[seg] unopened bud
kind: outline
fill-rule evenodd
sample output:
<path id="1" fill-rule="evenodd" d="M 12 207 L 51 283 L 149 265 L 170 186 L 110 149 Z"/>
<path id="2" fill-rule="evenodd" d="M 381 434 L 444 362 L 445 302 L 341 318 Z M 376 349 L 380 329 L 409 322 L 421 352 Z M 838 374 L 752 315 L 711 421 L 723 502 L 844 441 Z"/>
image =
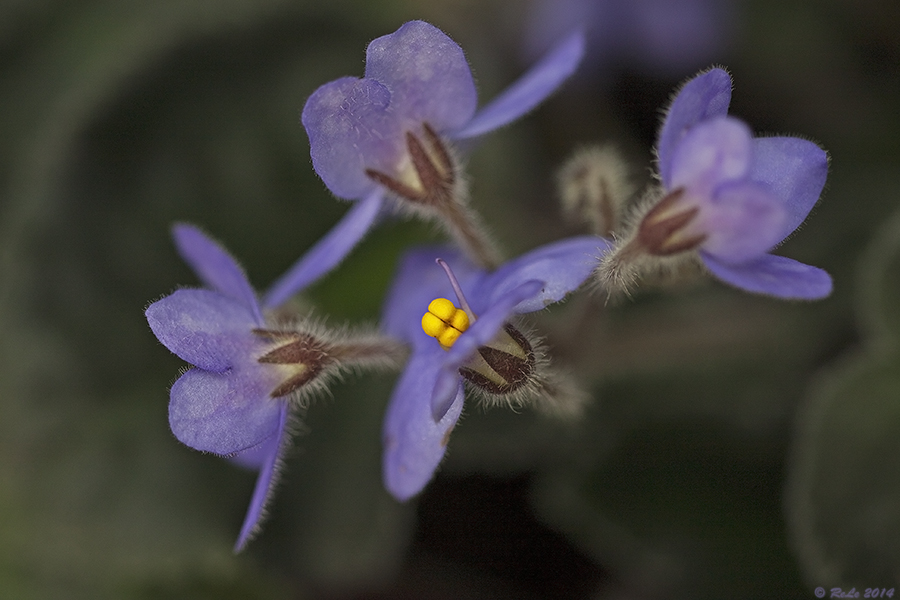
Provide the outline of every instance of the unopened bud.
<path id="1" fill-rule="evenodd" d="M 618 230 L 625 206 L 636 190 L 631 180 L 629 166 L 616 149 L 611 146 L 595 146 L 584 147 L 576 152 L 566 162 L 560 170 L 556 178 L 564 216 L 573 223 L 586 223 L 596 235 L 609 236 Z"/>

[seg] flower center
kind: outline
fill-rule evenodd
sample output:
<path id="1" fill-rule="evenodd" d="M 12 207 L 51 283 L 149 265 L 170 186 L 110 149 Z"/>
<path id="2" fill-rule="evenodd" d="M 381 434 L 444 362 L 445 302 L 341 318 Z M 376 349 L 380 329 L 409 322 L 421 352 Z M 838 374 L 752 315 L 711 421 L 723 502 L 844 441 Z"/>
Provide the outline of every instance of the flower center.
<path id="1" fill-rule="evenodd" d="M 428 312 L 423 315 L 421 324 L 424 332 L 428 335 L 437 339 L 441 346 L 446 350 L 452 347 L 461 334 L 469 328 L 469 318 L 466 312 L 456 307 L 450 300 L 443 298 L 438 298 L 429 303 Z"/>
<path id="2" fill-rule="evenodd" d="M 253 333 L 268 342 L 268 350 L 256 361 L 271 368 L 276 383 L 269 396 L 279 398 L 297 391 L 304 392 L 321 388 L 323 381 L 327 381 L 342 370 L 367 368 L 395 368 L 406 358 L 406 349 L 399 343 L 378 335 L 348 331 L 333 332 L 321 327 L 314 327 L 315 335 L 305 331 L 266 329 L 254 329 Z"/>
<path id="3" fill-rule="evenodd" d="M 460 375 L 475 385 L 492 394 L 504 394 L 516 391 L 531 380 L 536 368 L 536 355 L 528 338 L 508 322 L 499 333 L 488 343 L 478 348 L 476 353 L 459 369 Z M 445 271 L 462 307 L 458 308 L 453 302 L 445 298 L 437 298 L 431 302 L 421 321 L 423 331 L 428 335 L 437 339 L 443 349 L 448 351 L 476 319 L 469 306 L 458 282 L 448 264 L 440 258 L 437 262 Z"/>
<path id="4" fill-rule="evenodd" d="M 435 219 L 449 231 L 476 262 L 485 267 L 495 267 L 499 261 L 497 250 L 475 214 L 467 207 L 467 193 L 464 178 L 459 176 L 457 162 L 448 145 L 428 123 L 421 123 L 421 133 L 405 131 L 406 152 L 399 164 L 389 173 L 369 168 L 365 169 L 365 175 L 391 192 L 409 208 L 428 218 Z"/>
<path id="5" fill-rule="evenodd" d="M 638 228 L 637 238 L 642 247 L 651 255 L 660 256 L 667 256 L 698 248 L 708 236 L 696 227 L 696 218 L 700 210 L 698 206 L 686 201 L 684 188 L 679 188 L 669 193 L 645 215 Z"/>
<path id="6" fill-rule="evenodd" d="M 456 169 L 451 154 L 440 137 L 427 123 L 422 123 L 425 142 L 412 132 L 407 131 L 405 135 L 407 150 L 408 166 L 397 176 L 373 169 L 366 169 L 365 173 L 369 178 L 382 185 L 399 196 L 417 204 L 440 208 L 454 201 L 454 188 L 456 181 Z"/>
<path id="7" fill-rule="evenodd" d="M 297 332 L 286 332 L 264 329 L 257 329 L 253 332 L 277 344 L 274 348 L 258 359 L 258 362 L 277 366 L 281 374 L 281 383 L 276 386 L 270 394 L 274 398 L 287 395 L 312 381 L 335 361 L 321 341 L 308 334 Z"/>

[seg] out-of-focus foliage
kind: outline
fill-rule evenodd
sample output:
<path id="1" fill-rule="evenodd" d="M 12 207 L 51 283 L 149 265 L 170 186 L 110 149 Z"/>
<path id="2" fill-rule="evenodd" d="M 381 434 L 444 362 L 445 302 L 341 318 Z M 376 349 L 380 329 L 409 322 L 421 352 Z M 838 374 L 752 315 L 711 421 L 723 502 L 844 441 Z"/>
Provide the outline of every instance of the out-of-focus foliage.
<path id="1" fill-rule="evenodd" d="M 798 417 L 793 459 L 789 473 L 788 515 L 794 546 L 811 580 L 848 582 L 860 587 L 889 586 L 900 578 L 900 513 L 895 509 L 900 497 L 900 351 L 900 213 L 896 213 L 883 227 L 861 258 L 858 276 L 858 316 L 865 335 L 862 345 L 820 375 Z"/>
<path id="2" fill-rule="evenodd" d="M 702 280 L 664 291 L 651 288 L 625 299 L 580 296 L 533 320 L 555 354 L 597 397 L 583 421 L 562 424 L 536 415 L 468 406 L 439 475 L 420 499 L 401 506 L 380 485 L 380 427 L 393 376 L 350 378 L 306 411 L 264 531 L 240 557 L 230 554 L 255 475 L 180 445 L 167 430 L 167 389 L 183 365 L 155 341 L 142 314 L 147 303 L 195 280 L 173 250 L 168 227 L 176 220 L 195 222 L 227 245 L 262 290 L 336 222 L 347 206 L 332 199 L 312 171 L 298 111 L 315 87 L 342 75 L 361 76 L 365 43 L 414 18 L 428 19 L 465 48 L 483 98 L 490 98 L 523 71 L 516 54 L 523 18 L 519 2 L 301 1 L 18 1 L 0 5 L 0 488 L 0 598 L 335 598 L 412 596 L 422 598 L 810 598 L 814 588 L 900 586 L 897 543 L 900 400 L 898 223 L 882 224 L 900 205 L 900 36 L 896 6 L 878 2 L 748 0 L 740 4 L 729 49 L 708 62 L 727 66 L 736 81 L 731 113 L 764 132 L 806 135 L 828 149 L 832 161 L 826 194 L 805 225 L 777 252 L 827 269 L 835 278 L 835 294 L 819 304 L 780 303 Z M 579 144 L 613 140 L 633 163 L 636 180 L 647 175 L 660 109 L 679 82 L 622 70 L 600 82 L 578 81 L 525 120 L 487 139 L 468 159 L 473 204 L 511 256 L 574 231 L 563 226 L 553 192 L 553 171 Z M 413 222 L 381 227 L 304 298 L 332 323 L 375 321 L 399 251 L 436 233 Z"/>

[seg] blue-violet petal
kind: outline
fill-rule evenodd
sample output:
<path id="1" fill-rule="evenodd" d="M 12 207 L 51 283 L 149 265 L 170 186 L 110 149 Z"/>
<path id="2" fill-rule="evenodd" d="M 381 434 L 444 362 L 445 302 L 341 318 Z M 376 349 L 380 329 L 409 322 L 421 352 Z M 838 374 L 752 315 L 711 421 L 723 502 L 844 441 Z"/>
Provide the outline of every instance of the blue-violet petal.
<path id="1" fill-rule="evenodd" d="M 421 491 L 431 478 L 445 453 L 450 434 L 462 411 L 464 394 L 461 379 L 457 386 L 457 391 L 449 409 L 441 420 L 437 422 L 433 419 L 429 400 L 444 351 L 435 343 L 432 347 L 415 353 L 403 373 L 392 395 L 386 416 L 383 434 L 384 440 L 383 473 L 385 485 L 394 497 L 402 501 L 408 499 Z"/>
<path id="2" fill-rule="evenodd" d="M 225 456 L 246 450 L 264 442 L 277 433 L 279 411 L 283 401 L 269 397 L 275 383 L 263 370 L 267 367 L 262 365 L 221 373 L 215 373 L 196 368 L 188 370 L 173 385 L 170 392 L 169 419 L 172 431 L 181 442 L 195 449 Z"/>
<path id="3" fill-rule="evenodd" d="M 559 88 L 562 83 L 574 73 L 584 54 L 584 35 L 580 30 L 571 34 L 519 79 L 477 113 L 460 131 L 450 134 L 453 139 L 463 139 L 479 136 L 499 128 L 517 119 L 533 109 Z"/>
<path id="4" fill-rule="evenodd" d="M 820 197 L 826 180 L 828 167 L 828 157 L 824 150 L 812 142 L 797 137 L 765 137 L 754 139 L 754 160 L 750 176 L 751 180 L 766 183 L 783 204 L 788 214 L 782 229 L 781 238 L 786 237 L 803 222 Z"/>
<path id="5" fill-rule="evenodd" d="M 221 372 L 231 367 L 235 362 L 259 346 L 250 333 L 257 325 L 256 318 L 249 308 L 239 301 L 215 291 L 203 289 L 181 289 L 149 305 L 145 314 L 152 331 L 163 345 L 184 360 L 203 369 Z"/>
<path id="6" fill-rule="evenodd" d="M 828 296 L 832 290 L 832 281 L 828 273 L 821 269 L 781 256 L 766 254 L 750 262 L 732 265 L 718 261 L 713 257 L 701 252 L 701 257 L 705 265 L 714 276 L 727 283 L 747 291 L 786 299 L 815 300 Z"/>
<path id="7" fill-rule="evenodd" d="M 657 152 L 660 174 L 664 182 L 671 178 L 671 161 L 674 150 L 688 130 L 700 121 L 727 114 L 731 98 L 732 82 L 728 73 L 719 68 L 713 68 L 689 80 L 677 93 L 668 109 L 658 137 Z"/>

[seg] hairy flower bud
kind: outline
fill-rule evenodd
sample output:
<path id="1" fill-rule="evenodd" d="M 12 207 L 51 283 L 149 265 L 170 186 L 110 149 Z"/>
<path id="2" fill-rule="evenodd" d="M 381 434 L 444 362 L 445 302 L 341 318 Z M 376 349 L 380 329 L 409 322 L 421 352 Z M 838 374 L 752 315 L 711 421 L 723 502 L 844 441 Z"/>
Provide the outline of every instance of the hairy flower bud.
<path id="1" fill-rule="evenodd" d="M 629 167 L 615 147 L 594 145 L 583 148 L 575 152 L 565 163 L 557 175 L 557 185 L 564 216 L 573 223 L 586 223 L 591 229 L 592 233 L 608 236 L 618 231 L 625 206 L 636 190 L 630 179 Z"/>

